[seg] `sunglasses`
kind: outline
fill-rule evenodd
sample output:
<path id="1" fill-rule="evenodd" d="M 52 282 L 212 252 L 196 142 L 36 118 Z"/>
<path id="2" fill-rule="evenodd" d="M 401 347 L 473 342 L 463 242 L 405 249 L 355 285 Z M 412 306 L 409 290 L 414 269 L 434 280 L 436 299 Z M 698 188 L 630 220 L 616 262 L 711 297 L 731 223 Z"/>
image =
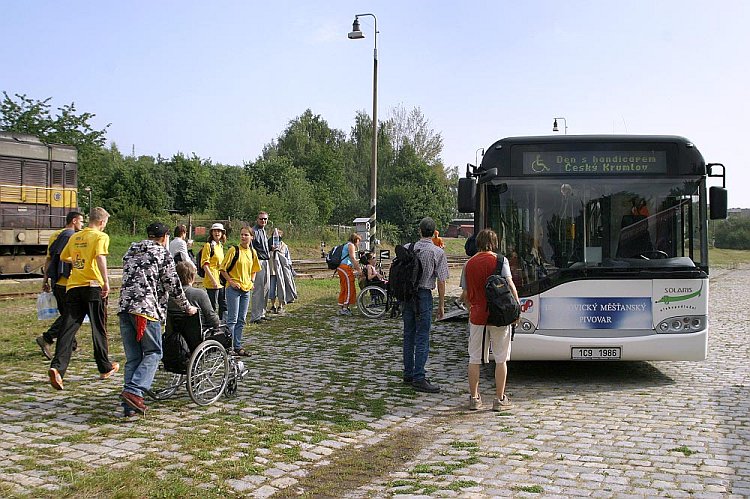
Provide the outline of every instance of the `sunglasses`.
<path id="1" fill-rule="evenodd" d="M 263 221 L 268 220 L 267 216 L 266 218 L 260 218 L 259 216 L 259 220 L 265 220 Z"/>

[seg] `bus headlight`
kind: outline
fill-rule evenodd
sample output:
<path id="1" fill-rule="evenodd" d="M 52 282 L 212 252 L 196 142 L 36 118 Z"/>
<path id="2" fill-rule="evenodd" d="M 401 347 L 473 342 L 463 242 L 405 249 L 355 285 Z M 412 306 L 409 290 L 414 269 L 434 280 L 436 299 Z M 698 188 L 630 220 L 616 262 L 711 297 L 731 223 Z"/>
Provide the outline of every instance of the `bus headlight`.
<path id="1" fill-rule="evenodd" d="M 657 328 L 657 332 L 669 334 L 674 333 L 693 333 L 705 329 L 707 322 L 706 316 L 683 316 L 681 317 L 673 317 L 660 322 Z"/>

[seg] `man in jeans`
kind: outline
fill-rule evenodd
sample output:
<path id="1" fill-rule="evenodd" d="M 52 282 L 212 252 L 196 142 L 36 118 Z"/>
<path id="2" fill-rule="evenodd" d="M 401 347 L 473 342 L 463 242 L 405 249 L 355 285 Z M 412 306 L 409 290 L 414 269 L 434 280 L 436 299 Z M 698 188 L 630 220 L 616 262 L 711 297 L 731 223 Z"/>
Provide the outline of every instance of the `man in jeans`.
<path id="1" fill-rule="evenodd" d="M 268 213 L 261 211 L 258 215 L 256 223 L 253 228 L 254 232 L 254 237 L 252 241 L 253 247 L 256 251 L 261 270 L 256 273 L 251 303 L 251 315 L 250 322 L 256 324 L 264 320 L 271 320 L 266 315 L 266 308 L 270 286 L 269 260 L 270 256 L 270 247 L 267 234 L 265 228 L 268 222 Z"/>
<path id="2" fill-rule="evenodd" d="M 157 222 L 147 226 L 148 239 L 131 244 L 123 259 L 123 276 L 119 306 L 120 331 L 127 361 L 125 366 L 124 387 L 120 396 L 126 418 L 136 413 L 145 414 L 147 407 L 144 402 L 143 393 L 151 387 L 162 353 L 162 325 L 166 320 L 168 298 L 172 298 L 174 303 L 189 315 L 194 315 L 198 310 L 188 302 L 175 269 L 174 261 L 167 248 L 169 230 L 164 224 Z"/>
<path id="3" fill-rule="evenodd" d="M 433 218 L 425 217 L 420 222 L 419 227 L 421 239 L 412 245 L 422 266 L 422 275 L 417 296 L 412 302 L 403 304 L 403 322 L 404 326 L 403 341 L 404 383 L 412 385 L 417 392 L 438 393 L 441 388 L 430 383 L 425 374 L 425 366 L 429 353 L 429 339 L 432 319 L 433 303 L 432 291 L 437 285 L 439 300 L 437 318 L 441 319 L 444 314 L 445 292 L 445 283 L 449 276 L 446 256 L 444 250 L 434 245 L 431 239 L 436 228 Z"/>

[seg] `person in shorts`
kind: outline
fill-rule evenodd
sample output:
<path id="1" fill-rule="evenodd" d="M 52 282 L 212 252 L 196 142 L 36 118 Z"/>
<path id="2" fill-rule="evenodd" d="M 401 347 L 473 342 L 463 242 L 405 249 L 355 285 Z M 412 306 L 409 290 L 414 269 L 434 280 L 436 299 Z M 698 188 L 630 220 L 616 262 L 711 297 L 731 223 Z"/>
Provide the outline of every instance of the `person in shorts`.
<path id="1" fill-rule="evenodd" d="M 490 341 L 496 365 L 495 370 L 496 394 L 493 404 L 493 411 L 500 411 L 511 408 L 512 404 L 505 392 L 507 376 L 507 362 L 510 358 L 511 326 L 493 326 L 487 324 L 489 314 L 485 292 L 486 279 L 495 272 L 498 258 L 504 258 L 501 275 L 506 277 L 513 296 L 518 300 L 518 293 L 512 280 L 508 259 L 496 253 L 499 246 L 498 235 L 492 229 L 484 229 L 477 234 L 476 241 L 478 252 L 465 264 L 462 282 L 463 289 L 461 301 L 470 306 L 468 351 L 469 355 L 468 375 L 470 396 L 468 407 L 472 410 L 480 409 L 483 405 L 479 389 L 480 367 L 484 360 L 489 358 Z"/>

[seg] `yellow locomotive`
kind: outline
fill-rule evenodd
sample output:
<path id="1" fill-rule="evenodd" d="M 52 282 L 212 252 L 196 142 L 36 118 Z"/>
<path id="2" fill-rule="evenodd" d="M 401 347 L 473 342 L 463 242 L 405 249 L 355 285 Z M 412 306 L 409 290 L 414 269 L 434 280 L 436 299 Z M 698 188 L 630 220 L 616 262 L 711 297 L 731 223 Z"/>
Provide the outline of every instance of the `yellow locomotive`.
<path id="1" fill-rule="evenodd" d="M 77 184 L 78 180 L 77 149 L 73 146 L 52 144 L 46 144 L 32 135 L 0 131 L 0 275 L 41 273 L 50 236 L 65 225 L 65 218 L 68 211 L 78 210 Z"/>

